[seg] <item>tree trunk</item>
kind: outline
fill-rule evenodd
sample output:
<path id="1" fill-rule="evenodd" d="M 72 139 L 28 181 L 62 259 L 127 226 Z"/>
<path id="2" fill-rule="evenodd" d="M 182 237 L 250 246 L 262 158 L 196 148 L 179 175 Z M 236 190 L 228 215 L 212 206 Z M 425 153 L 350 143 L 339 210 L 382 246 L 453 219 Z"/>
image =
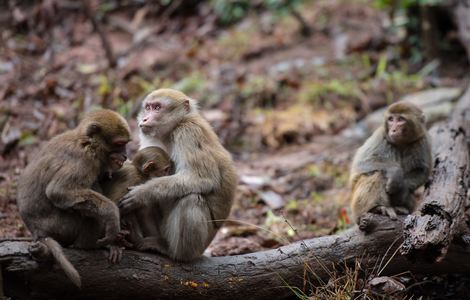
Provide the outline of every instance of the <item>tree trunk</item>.
<path id="1" fill-rule="evenodd" d="M 459 247 L 452 248 L 446 258 L 440 264 L 432 264 L 428 262 L 411 262 L 395 253 L 401 242 L 402 220 L 392 221 L 383 216 L 373 215 L 379 225 L 373 233 L 365 235 L 355 227 L 337 235 L 322 237 L 299 242 L 273 250 L 236 256 L 205 258 L 190 264 L 176 263 L 156 255 L 131 251 L 125 251 L 123 259 L 119 265 L 112 265 L 107 262 L 103 251 L 85 251 L 65 249 L 65 254 L 76 267 L 82 277 L 82 290 L 77 289 L 68 281 L 63 272 L 50 263 L 39 263 L 31 259 L 28 250 L 29 241 L 7 240 L 0 242 L 0 261 L 3 271 L 5 296 L 23 299 L 39 298 L 94 299 L 123 299 L 130 298 L 149 299 L 280 299 L 294 296 L 289 287 L 297 287 L 309 293 L 308 287 L 327 282 L 336 271 L 344 272 L 345 266 L 352 267 L 358 262 L 363 270 L 376 275 L 391 275 L 406 271 L 411 271 L 429 274 L 438 273 L 470 273 L 469 250 Z"/>
<path id="2" fill-rule="evenodd" d="M 434 164 L 431 182 L 425 189 L 424 198 L 416 213 L 406 218 L 404 226 L 405 241 L 401 249 L 402 254 L 426 255 L 437 261 L 441 260 L 445 257 L 449 246 L 454 237 L 463 233 L 462 229 L 466 227 L 465 220 L 465 206 L 467 197 L 469 174 L 469 151 L 467 140 L 470 133 L 470 87 L 460 100 L 449 122 L 435 127 L 431 131 L 433 150 Z"/>
<path id="3" fill-rule="evenodd" d="M 470 60 L 470 0 L 454 0 L 454 12 L 456 21 L 458 28 L 459 37 L 467 52 L 467 56 Z"/>

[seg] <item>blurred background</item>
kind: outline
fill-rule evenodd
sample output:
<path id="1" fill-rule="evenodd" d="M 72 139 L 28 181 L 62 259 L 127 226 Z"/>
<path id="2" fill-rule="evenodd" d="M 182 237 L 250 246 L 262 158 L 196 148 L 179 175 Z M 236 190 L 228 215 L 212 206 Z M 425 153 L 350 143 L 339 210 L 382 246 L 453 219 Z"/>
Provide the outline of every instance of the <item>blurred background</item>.
<path id="1" fill-rule="evenodd" d="M 348 215 L 348 169 L 354 151 L 381 121 L 381 113 L 375 111 L 406 96 L 424 107 L 431 123 L 446 118 L 468 80 L 468 57 L 458 27 L 459 21 L 456 1 L 432 0 L 317 0 L 194 1 L 190 0 L 89 0 L 85 1 L 57 0 L 28 1 L 0 0 L 0 237 L 28 236 L 15 207 L 17 177 L 42 143 L 58 133 L 75 126 L 84 112 L 101 107 L 111 108 L 125 115 L 135 133 L 129 150 L 131 158 L 137 147 L 136 117 L 142 99 L 149 91 L 164 87 L 179 89 L 199 101 L 203 114 L 214 127 L 224 145 L 233 154 L 241 180 L 230 219 L 207 251 L 208 255 L 231 255 L 273 248 L 296 240 L 335 233 L 351 226 Z"/>

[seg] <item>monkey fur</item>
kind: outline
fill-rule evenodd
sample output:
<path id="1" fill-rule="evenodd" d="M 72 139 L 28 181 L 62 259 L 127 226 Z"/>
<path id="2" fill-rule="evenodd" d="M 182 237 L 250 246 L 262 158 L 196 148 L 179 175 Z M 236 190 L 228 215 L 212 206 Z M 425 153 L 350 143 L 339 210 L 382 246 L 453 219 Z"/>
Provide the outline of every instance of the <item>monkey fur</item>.
<path id="1" fill-rule="evenodd" d="M 193 261 L 201 256 L 230 212 L 237 184 L 237 175 L 230 155 L 224 148 L 210 125 L 199 113 L 195 101 L 179 91 L 168 89 L 160 89 L 150 93 L 144 100 L 142 109 L 138 119 L 140 130 L 140 147 L 159 146 L 167 151 L 175 165 L 175 173 L 169 176 L 154 178 L 132 189 L 119 203 L 120 211 L 124 215 L 142 207 L 157 207 L 161 216 L 159 231 L 160 237 L 154 239 L 154 251 L 164 254 L 177 261 Z"/>
<path id="2" fill-rule="evenodd" d="M 131 162 L 126 162 L 121 169 L 113 173 L 111 178 L 101 183 L 103 194 L 116 203 L 128 192 L 130 188 L 143 183 L 152 178 L 170 175 L 171 163 L 169 156 L 162 148 L 151 146 L 139 150 Z M 130 232 L 127 238 L 133 245 L 133 249 L 141 251 L 146 251 L 152 248 L 152 238 L 150 238 L 150 245 L 145 237 L 153 237 L 158 236 L 158 228 L 160 221 L 159 211 L 152 207 L 146 207 L 137 210 L 133 213 L 125 215 L 121 219 L 121 224 Z"/>
<path id="3" fill-rule="evenodd" d="M 30 249 L 33 256 L 46 256 L 50 254 L 76 286 L 81 286 L 80 276 L 64 255 L 61 246 L 90 249 L 105 246 L 111 250 L 109 258 L 113 263 L 120 259 L 121 251 L 117 244 L 122 240 L 118 208 L 111 200 L 91 189 L 102 175 L 121 167 L 126 158 L 126 145 L 130 138 L 130 131 L 127 122 L 118 114 L 109 110 L 99 110 L 87 114 L 75 129 L 69 130 L 53 138 L 45 144 L 36 156 L 31 160 L 19 178 L 17 203 L 20 215 L 36 242 Z"/>
<path id="4" fill-rule="evenodd" d="M 430 141 L 426 131 L 424 114 L 416 105 L 402 101 L 391 105 L 386 111 L 383 125 L 377 129 L 369 139 L 359 148 L 354 157 L 351 169 L 350 184 L 352 191 L 351 208 L 354 219 L 361 229 L 366 228 L 368 224 L 361 224 L 361 216 L 368 212 L 375 212 L 387 215 L 396 219 L 396 213 L 410 213 L 414 210 L 416 201 L 414 197 L 414 191 L 428 180 L 432 166 L 432 161 Z"/>

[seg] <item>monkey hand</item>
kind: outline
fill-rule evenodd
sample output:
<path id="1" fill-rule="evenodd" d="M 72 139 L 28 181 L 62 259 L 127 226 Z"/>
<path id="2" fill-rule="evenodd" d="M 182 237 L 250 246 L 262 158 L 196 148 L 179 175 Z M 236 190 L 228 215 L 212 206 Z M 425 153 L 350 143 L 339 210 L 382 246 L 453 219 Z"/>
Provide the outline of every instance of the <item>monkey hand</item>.
<path id="1" fill-rule="evenodd" d="M 119 263 L 121 261 L 122 257 L 123 248 L 119 246 L 113 245 L 108 245 L 107 247 L 109 250 L 108 260 L 113 264 Z"/>
<path id="2" fill-rule="evenodd" d="M 120 200 L 118 205 L 121 215 L 125 215 L 130 213 L 135 210 L 145 206 L 145 201 L 146 197 L 144 197 L 145 192 L 145 186 L 140 186 L 132 187 L 132 189 Z"/>
<path id="3" fill-rule="evenodd" d="M 127 237 L 131 234 L 130 233 L 128 230 L 121 230 L 118 234 L 116 238 L 115 244 L 120 245 L 118 246 L 129 248 L 133 247 L 133 244 L 129 242 L 126 238 Z"/>

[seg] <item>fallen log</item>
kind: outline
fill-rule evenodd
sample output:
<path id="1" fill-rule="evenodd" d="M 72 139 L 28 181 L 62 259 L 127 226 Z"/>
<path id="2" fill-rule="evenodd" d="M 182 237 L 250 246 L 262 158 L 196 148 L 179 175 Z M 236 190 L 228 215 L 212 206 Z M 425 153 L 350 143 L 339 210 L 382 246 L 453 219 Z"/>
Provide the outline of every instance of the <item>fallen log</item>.
<path id="1" fill-rule="evenodd" d="M 437 264 L 419 261 L 411 262 L 404 257 L 395 254 L 401 243 L 402 220 L 392 221 L 385 217 L 374 215 L 378 226 L 374 232 L 366 235 L 355 227 L 337 235 L 327 236 L 299 242 L 272 250 L 236 256 L 205 258 L 190 264 L 176 263 L 153 254 L 125 251 L 123 259 L 119 265 L 112 265 L 108 263 L 103 251 L 92 251 L 65 249 L 65 254 L 76 267 L 82 277 L 83 288 L 77 289 L 68 281 L 63 272 L 49 262 L 40 263 L 31 259 L 28 250 L 29 241 L 20 240 L 0 240 L 0 263 L 2 267 L 4 291 L 6 296 L 21 299 L 41 298 L 74 299 L 122 299 L 131 298 L 148 299 L 280 299 L 294 296 L 290 288 L 296 287 L 309 293 L 306 289 L 320 283 L 324 283 L 336 273 L 344 271 L 344 267 L 362 266 L 363 270 L 378 275 L 393 275 L 401 272 L 408 271 L 430 274 L 445 273 L 470 273 L 469 249 L 457 246 L 453 247 L 445 259 Z"/>
<path id="2" fill-rule="evenodd" d="M 455 236 L 461 235 L 466 226 L 465 221 L 465 206 L 467 197 L 469 174 L 469 151 L 467 140 L 470 133 L 470 87 L 459 101 L 453 114 L 448 122 L 432 128 L 430 134 L 432 138 L 434 165 L 430 183 L 425 189 L 423 200 L 414 214 L 407 217 L 404 224 L 404 242 L 401 250 L 401 254 L 414 255 L 425 255 L 437 261 L 441 260 L 446 256 L 448 248 Z"/>

